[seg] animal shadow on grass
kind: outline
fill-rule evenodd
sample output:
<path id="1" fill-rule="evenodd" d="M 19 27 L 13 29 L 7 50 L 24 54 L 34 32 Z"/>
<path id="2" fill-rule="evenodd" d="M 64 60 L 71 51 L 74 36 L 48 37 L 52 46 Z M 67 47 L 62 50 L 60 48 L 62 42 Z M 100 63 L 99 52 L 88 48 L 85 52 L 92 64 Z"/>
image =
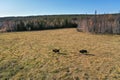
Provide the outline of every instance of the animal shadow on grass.
<path id="1" fill-rule="evenodd" d="M 92 56 L 96 56 L 93 54 L 87 54 L 89 53 L 83 55 Z"/>
<path id="2" fill-rule="evenodd" d="M 59 53 L 57 54 L 64 55 L 68 55 L 65 53 Z"/>

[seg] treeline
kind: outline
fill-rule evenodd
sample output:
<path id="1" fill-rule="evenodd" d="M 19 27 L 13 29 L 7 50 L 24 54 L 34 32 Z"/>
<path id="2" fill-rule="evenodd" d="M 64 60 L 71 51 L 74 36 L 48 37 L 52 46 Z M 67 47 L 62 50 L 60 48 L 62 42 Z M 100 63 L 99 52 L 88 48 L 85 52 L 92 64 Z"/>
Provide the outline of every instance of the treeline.
<path id="1" fill-rule="evenodd" d="M 77 24 L 66 19 L 61 20 L 57 19 L 51 20 L 53 19 L 49 20 L 41 20 L 27 21 L 19 21 L 16 25 L 16 31 L 24 31 L 28 30 L 26 31 L 35 30 L 42 30 L 51 29 L 64 28 L 68 28 L 77 27 Z"/>
<path id="2" fill-rule="evenodd" d="M 7 32 L 20 31 L 24 31 L 39 30 L 53 29 L 64 28 L 70 28 L 77 27 L 77 20 L 79 16 L 77 15 L 72 16 L 71 14 L 71 16 L 67 15 L 62 15 L 64 16 L 37 16 L 21 17 L 12 17 L 4 18 L 0 18 L 0 32 Z"/>
<path id="3" fill-rule="evenodd" d="M 12 17 L 0 18 L 0 32 L 7 32 L 20 31 L 24 31 L 41 30 L 53 29 L 66 28 L 77 28 L 78 31 L 86 32 L 97 33 L 101 33 L 106 34 L 104 33 L 115 34 L 120 34 L 120 14 L 100 14 L 102 15 L 96 14 L 90 15 L 84 14 L 86 15 L 52 15 L 40 16 L 36 16 L 20 17 Z"/>
<path id="4" fill-rule="evenodd" d="M 95 15 L 91 17 L 87 17 L 81 20 L 79 26 L 77 28 L 78 31 L 87 32 L 99 34 L 120 34 L 120 14 L 113 14 L 115 15 L 111 14 L 105 14 L 103 15 Z"/>

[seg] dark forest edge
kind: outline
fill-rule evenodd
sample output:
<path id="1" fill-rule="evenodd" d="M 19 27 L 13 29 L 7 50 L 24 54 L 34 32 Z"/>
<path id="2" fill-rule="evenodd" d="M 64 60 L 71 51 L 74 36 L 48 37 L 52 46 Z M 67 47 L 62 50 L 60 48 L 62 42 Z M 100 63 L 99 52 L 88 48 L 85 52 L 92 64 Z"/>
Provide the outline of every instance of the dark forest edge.
<path id="1" fill-rule="evenodd" d="M 74 16 L 70 16 L 60 15 L 62 16 L 58 15 L 60 16 L 37 16 L 21 17 L 10 17 L 0 18 L 0 32 L 9 32 L 24 31 L 29 31 L 44 30 L 53 29 L 68 28 L 76 28 L 78 26 L 76 22 L 75 21 L 77 20 L 77 16 L 79 15 Z"/>

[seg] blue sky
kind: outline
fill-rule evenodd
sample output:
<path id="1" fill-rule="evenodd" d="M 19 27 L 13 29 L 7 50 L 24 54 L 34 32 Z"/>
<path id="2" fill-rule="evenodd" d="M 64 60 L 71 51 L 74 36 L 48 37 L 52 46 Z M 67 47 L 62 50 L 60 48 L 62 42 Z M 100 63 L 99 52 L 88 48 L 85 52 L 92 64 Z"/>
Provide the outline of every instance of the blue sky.
<path id="1" fill-rule="evenodd" d="M 120 0 L 0 0 L 0 17 L 9 16 L 21 16 L 38 15 L 47 15 L 64 14 L 84 14 L 88 13 L 89 14 L 93 14 L 96 9 L 97 11 L 97 12 L 102 14 L 103 13 L 116 13 L 120 12 Z"/>

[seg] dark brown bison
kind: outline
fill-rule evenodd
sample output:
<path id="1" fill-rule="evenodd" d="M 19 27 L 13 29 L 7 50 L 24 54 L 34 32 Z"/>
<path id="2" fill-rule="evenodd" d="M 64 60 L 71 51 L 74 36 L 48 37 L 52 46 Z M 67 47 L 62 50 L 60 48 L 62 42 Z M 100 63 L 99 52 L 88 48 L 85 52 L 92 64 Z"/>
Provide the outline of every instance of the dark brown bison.
<path id="1" fill-rule="evenodd" d="M 56 53 L 60 53 L 60 50 L 58 49 L 53 49 L 53 52 Z"/>
<path id="2" fill-rule="evenodd" d="M 78 51 L 83 54 L 87 54 L 89 52 L 87 50 L 81 49 L 83 50 Z"/>

